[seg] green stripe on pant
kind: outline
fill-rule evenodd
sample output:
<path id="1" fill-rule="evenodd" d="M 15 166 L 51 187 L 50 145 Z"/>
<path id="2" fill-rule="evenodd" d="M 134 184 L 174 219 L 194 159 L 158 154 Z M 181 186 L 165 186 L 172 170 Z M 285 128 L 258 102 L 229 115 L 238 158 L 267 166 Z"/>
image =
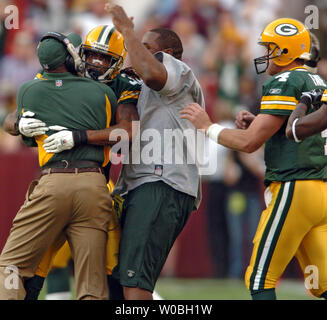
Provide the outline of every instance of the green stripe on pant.
<path id="1" fill-rule="evenodd" d="M 263 233 L 262 239 L 261 239 L 258 250 L 255 263 L 251 277 L 250 282 L 250 290 L 260 290 L 264 289 L 265 280 L 270 263 L 285 220 L 291 204 L 293 196 L 295 182 L 283 182 L 280 189 L 272 212 L 268 222 Z"/>

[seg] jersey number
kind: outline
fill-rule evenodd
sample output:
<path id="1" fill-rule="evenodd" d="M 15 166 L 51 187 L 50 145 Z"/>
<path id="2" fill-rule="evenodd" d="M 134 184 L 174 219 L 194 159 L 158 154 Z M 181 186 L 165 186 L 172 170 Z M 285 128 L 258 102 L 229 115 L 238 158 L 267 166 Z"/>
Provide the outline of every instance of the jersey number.
<path id="1" fill-rule="evenodd" d="M 282 74 L 275 77 L 277 79 L 279 79 L 279 82 L 287 82 L 288 78 L 290 74 L 290 72 L 286 72 Z"/>

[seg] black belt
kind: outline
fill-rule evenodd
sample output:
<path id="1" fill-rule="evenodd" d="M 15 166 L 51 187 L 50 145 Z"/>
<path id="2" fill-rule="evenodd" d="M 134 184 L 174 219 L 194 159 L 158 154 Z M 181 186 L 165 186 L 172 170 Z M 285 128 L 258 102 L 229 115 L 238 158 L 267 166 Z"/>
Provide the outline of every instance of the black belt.
<path id="1" fill-rule="evenodd" d="M 104 170 L 101 166 L 100 163 L 93 161 L 79 160 L 75 161 L 61 160 L 62 161 L 58 161 L 51 163 L 50 163 L 42 167 L 41 168 L 41 176 L 46 174 L 57 173 L 73 173 L 94 172 L 98 172 L 104 174 Z"/>

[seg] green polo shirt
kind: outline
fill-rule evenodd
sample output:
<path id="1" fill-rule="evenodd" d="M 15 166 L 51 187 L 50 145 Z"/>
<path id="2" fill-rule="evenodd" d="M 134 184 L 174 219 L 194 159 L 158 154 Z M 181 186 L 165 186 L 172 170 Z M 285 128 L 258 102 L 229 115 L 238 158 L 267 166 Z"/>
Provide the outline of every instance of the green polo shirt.
<path id="1" fill-rule="evenodd" d="M 19 89 L 17 99 L 19 117 L 26 111 L 31 111 L 35 113 L 35 117 L 43 121 L 49 126 L 57 125 L 65 127 L 71 130 L 99 130 L 107 128 L 114 123 L 117 101 L 113 91 L 107 86 L 98 82 L 85 78 L 81 78 L 68 73 L 49 73 L 45 72 L 44 75 L 23 84 Z M 36 137 L 32 142 L 36 142 L 39 152 L 39 162 L 40 166 L 57 161 L 66 160 L 70 161 L 79 160 L 86 160 L 98 162 L 104 166 L 109 162 L 109 147 L 85 145 L 56 154 L 47 154 L 43 148 L 44 140 L 56 131 L 49 131 L 44 135 Z M 23 138 L 23 140 L 27 145 L 31 146 L 31 139 Z"/>

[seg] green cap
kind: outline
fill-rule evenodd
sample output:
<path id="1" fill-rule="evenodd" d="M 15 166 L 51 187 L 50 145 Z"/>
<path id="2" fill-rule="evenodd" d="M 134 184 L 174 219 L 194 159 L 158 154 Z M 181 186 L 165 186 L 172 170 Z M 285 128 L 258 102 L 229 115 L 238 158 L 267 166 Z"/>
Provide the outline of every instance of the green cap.
<path id="1" fill-rule="evenodd" d="M 54 69 L 64 63 L 69 53 L 63 43 L 53 38 L 47 38 L 42 41 L 38 44 L 37 52 L 40 64 L 45 70 L 49 70 Z M 77 48 L 81 45 L 82 41 L 81 37 L 75 33 L 70 33 L 67 37 L 72 44 Z"/>

